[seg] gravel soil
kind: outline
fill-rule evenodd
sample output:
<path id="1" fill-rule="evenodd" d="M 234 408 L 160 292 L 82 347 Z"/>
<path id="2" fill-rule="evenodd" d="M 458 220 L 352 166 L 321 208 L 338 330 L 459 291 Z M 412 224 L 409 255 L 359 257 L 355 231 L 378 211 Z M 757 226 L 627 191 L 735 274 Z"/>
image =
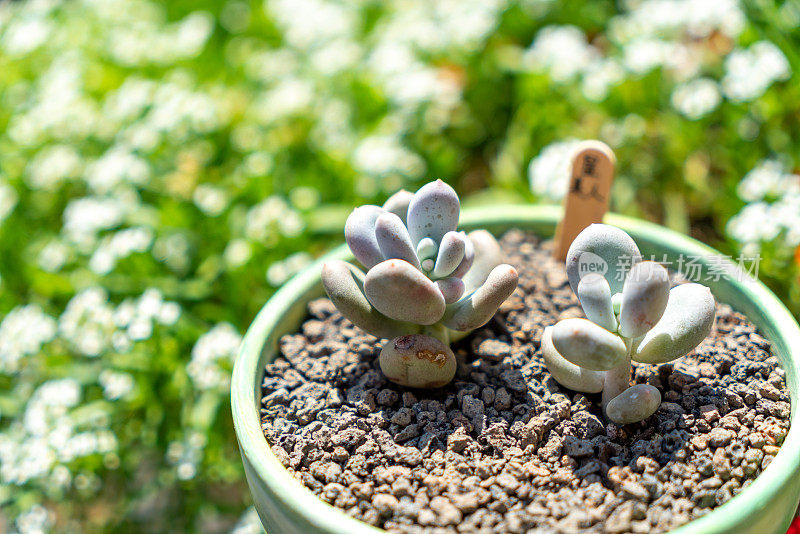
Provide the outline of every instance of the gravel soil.
<path id="1" fill-rule="evenodd" d="M 660 365 L 634 364 L 635 382 L 652 384 L 661 390 L 663 402 L 657 413 L 642 423 L 620 427 L 603 420 L 598 395 L 585 395 L 560 387 L 545 368 L 539 349 L 543 327 L 582 313 L 568 285 L 563 264 L 552 260 L 548 243 L 513 230 L 501 240 L 509 262 L 520 271 L 520 286 L 489 324 L 453 346 L 462 364 L 454 383 L 437 390 L 409 390 L 387 382 L 376 362 L 382 343 L 345 320 L 326 298 L 313 301 L 300 333 L 282 337 L 278 359 L 266 366 L 261 413 L 264 433 L 273 450 L 289 471 L 316 495 L 361 521 L 398 533 L 662 533 L 710 512 L 747 487 L 774 457 L 789 427 L 790 404 L 784 377 L 769 344 L 742 315 L 718 303 L 715 330 L 694 352 L 676 361 Z"/>

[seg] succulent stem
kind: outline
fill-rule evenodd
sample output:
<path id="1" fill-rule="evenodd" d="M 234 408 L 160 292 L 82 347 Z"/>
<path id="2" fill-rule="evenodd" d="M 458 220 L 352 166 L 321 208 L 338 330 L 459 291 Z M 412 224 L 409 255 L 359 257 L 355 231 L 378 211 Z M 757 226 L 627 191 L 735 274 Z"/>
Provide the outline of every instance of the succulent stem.
<path id="1" fill-rule="evenodd" d="M 446 327 L 440 323 L 435 323 L 437 324 L 423 326 L 422 331 L 423 334 L 433 337 L 437 339 L 446 345 L 449 345 L 450 341 L 450 330 Z"/>
<path id="2" fill-rule="evenodd" d="M 609 402 L 630 387 L 631 375 L 631 341 L 625 340 L 627 351 L 624 360 L 617 366 L 605 372 L 604 383 L 602 397 L 602 405 L 604 413 Z"/>

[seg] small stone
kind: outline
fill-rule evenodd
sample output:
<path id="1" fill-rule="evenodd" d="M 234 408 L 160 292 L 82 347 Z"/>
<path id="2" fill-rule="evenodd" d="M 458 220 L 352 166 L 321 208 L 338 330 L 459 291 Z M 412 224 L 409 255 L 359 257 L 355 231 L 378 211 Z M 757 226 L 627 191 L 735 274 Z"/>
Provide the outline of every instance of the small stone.
<path id="1" fill-rule="evenodd" d="M 437 513 L 437 519 L 436 523 L 440 526 L 456 525 L 460 523 L 463 517 L 460 511 L 448 499 L 438 496 L 432 499 L 430 505 L 431 509 Z"/>
<path id="2" fill-rule="evenodd" d="M 381 514 L 385 516 L 392 514 L 398 505 L 398 499 L 392 495 L 380 493 L 374 496 L 372 502 L 373 507 Z"/>
<path id="3" fill-rule="evenodd" d="M 701 416 L 707 423 L 712 423 L 716 421 L 720 418 L 719 412 L 716 406 L 712 404 L 704 405 L 699 408 Z"/>
<path id="4" fill-rule="evenodd" d="M 593 455 L 593 446 L 590 441 L 576 438 L 568 435 L 563 442 L 563 448 L 564 454 L 574 457 L 583 457 Z"/>
<path id="5" fill-rule="evenodd" d="M 462 432 L 455 432 L 449 435 L 447 439 L 447 444 L 448 450 L 458 453 L 462 452 L 472 441 L 471 437 Z"/>
<path id="6" fill-rule="evenodd" d="M 729 444 L 733 436 L 732 432 L 723 428 L 715 428 L 710 432 L 708 442 L 710 446 L 715 448 L 719 447 L 723 447 Z"/>
<path id="7" fill-rule="evenodd" d="M 527 392 L 527 385 L 521 372 L 516 369 L 507 369 L 501 373 L 500 378 L 505 384 L 507 388 L 515 392 L 522 393 Z"/>
<path id="8" fill-rule="evenodd" d="M 502 360 L 511 354 L 512 347 L 507 343 L 494 339 L 486 339 L 479 344 L 476 351 L 476 355 L 491 361 L 500 361 Z"/>
<path id="9" fill-rule="evenodd" d="M 770 400 L 777 401 L 781 400 L 781 395 L 778 389 L 772 385 L 766 382 L 760 384 L 758 390 L 761 396 L 765 398 Z"/>
<path id="10" fill-rule="evenodd" d="M 391 417 L 390 422 L 399 426 L 404 427 L 410 424 L 413 416 L 413 412 L 408 408 L 404 407 L 401 408 Z"/>
<path id="11" fill-rule="evenodd" d="M 649 497 L 649 493 L 645 487 L 640 483 L 631 481 L 627 481 L 622 484 L 620 488 L 624 493 L 630 496 L 635 499 L 642 501 L 647 502 Z"/>
<path id="12" fill-rule="evenodd" d="M 484 415 L 484 404 L 482 400 L 473 397 L 468 395 L 462 399 L 462 411 L 467 418 L 474 419 Z"/>
<path id="13" fill-rule="evenodd" d="M 500 411 L 508 410 L 511 406 L 511 397 L 507 390 L 503 386 L 495 391 L 494 406 L 495 410 Z"/>

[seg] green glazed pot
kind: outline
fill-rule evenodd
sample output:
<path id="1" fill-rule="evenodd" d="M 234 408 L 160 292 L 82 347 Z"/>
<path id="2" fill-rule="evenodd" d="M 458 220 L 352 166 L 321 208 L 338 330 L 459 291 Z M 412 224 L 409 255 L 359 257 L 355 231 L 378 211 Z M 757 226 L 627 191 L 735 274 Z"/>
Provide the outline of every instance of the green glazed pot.
<path id="1" fill-rule="evenodd" d="M 351 256 L 344 244 L 307 268 L 288 282 L 268 301 L 246 333 L 233 372 L 231 396 L 233 419 L 248 482 L 258 514 L 268 534 L 375 534 L 381 531 L 354 519 L 319 499 L 284 469 L 267 444 L 260 425 L 260 389 L 265 364 L 275 357 L 277 344 L 282 335 L 297 331 L 307 312 L 307 302 L 324 294 L 320 279 L 321 262 L 336 258 L 347 259 Z M 797 421 L 798 379 L 800 360 L 800 329 L 792 316 L 775 295 L 760 283 L 754 281 L 742 282 L 736 277 L 723 276 L 717 281 L 702 281 L 710 286 L 717 300 L 729 304 L 750 319 L 772 343 L 786 374 L 791 394 L 791 428 L 777 456 L 757 479 L 743 492 L 712 512 L 675 530 L 675 534 L 785 534 L 800 499 L 800 425 Z M 556 206 L 486 206 L 462 212 L 460 229 L 484 228 L 498 235 L 512 227 L 530 231 L 542 237 L 551 237 L 562 212 Z M 651 223 L 610 214 L 605 221 L 626 230 L 639 245 L 642 253 L 675 262 L 680 255 L 698 256 L 704 273 L 709 272 L 708 256 L 720 254 L 695 240 Z"/>

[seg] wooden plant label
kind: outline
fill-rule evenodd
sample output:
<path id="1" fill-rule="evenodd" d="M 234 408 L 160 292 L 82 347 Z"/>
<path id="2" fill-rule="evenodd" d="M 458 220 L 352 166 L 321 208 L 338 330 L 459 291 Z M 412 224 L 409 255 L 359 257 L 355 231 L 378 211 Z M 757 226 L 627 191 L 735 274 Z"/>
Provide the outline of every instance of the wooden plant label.
<path id="1" fill-rule="evenodd" d="M 587 140 L 580 144 L 573 159 L 569 188 L 564 201 L 564 216 L 557 229 L 556 234 L 554 252 L 556 259 L 565 260 L 569 248 L 572 242 L 581 231 L 592 223 L 600 223 L 608 209 L 610 192 L 614 176 L 615 158 L 613 151 L 605 144 L 596 140 Z"/>

